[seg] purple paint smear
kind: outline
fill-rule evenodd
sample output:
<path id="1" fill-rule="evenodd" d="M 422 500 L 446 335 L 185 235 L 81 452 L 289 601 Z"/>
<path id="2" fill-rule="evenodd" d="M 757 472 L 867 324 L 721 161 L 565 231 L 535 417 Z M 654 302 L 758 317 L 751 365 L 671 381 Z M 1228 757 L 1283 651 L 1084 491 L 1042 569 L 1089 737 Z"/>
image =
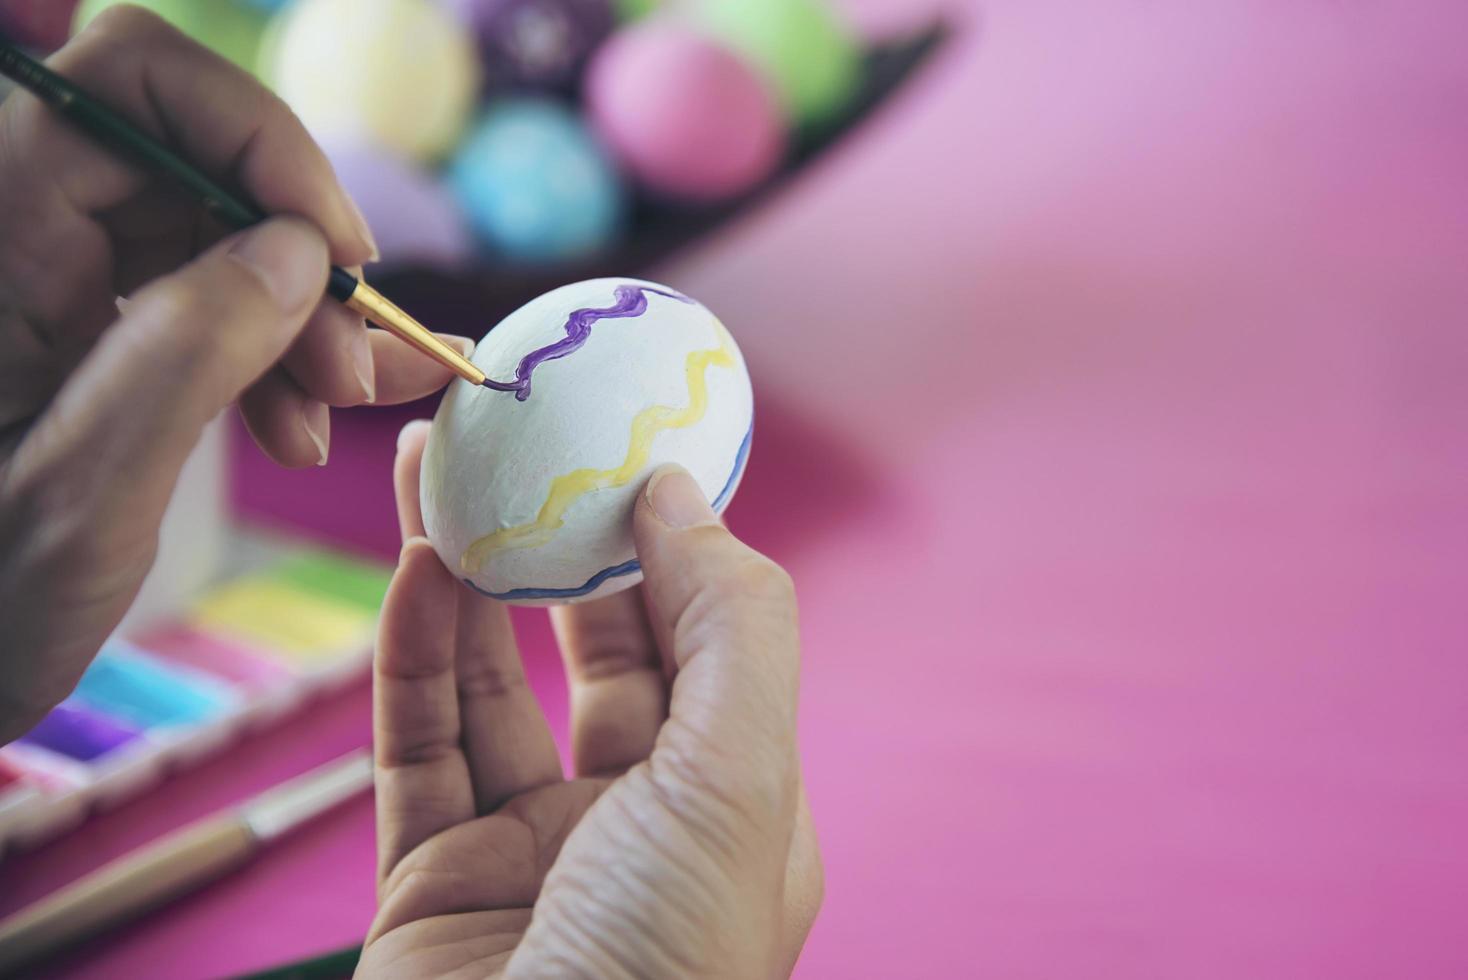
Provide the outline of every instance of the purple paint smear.
<path id="1" fill-rule="evenodd" d="M 68 700 L 57 706 L 33 729 L 22 737 L 21 741 L 40 746 L 80 761 L 90 761 L 134 740 L 139 734 L 137 729 L 121 721 L 86 709 Z"/>
<path id="2" fill-rule="evenodd" d="M 592 326 L 603 319 L 635 318 L 644 314 L 648 307 L 647 294 L 651 293 L 691 305 L 695 301 L 676 293 L 646 286 L 630 285 L 617 286 L 615 291 L 616 305 L 603 309 L 583 309 L 572 312 L 565 325 L 566 338 L 556 343 L 534 351 L 524 357 L 517 367 L 515 381 L 503 382 L 486 379 L 482 385 L 497 391 L 514 392 L 518 401 L 525 402 L 531 395 L 531 377 L 535 369 L 545 362 L 564 357 L 580 349 L 590 337 Z"/>

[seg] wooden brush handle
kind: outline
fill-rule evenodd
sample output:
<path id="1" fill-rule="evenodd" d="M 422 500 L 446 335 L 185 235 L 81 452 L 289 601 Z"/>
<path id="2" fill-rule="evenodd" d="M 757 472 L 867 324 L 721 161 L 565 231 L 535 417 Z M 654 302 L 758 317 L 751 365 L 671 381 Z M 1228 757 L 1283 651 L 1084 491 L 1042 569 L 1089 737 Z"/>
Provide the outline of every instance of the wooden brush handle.
<path id="1" fill-rule="evenodd" d="M 92 934 L 156 906 L 218 876 L 245 861 L 257 847 L 257 839 L 234 813 L 202 820 L 103 867 L 0 923 L 0 977 L 72 940 Z"/>

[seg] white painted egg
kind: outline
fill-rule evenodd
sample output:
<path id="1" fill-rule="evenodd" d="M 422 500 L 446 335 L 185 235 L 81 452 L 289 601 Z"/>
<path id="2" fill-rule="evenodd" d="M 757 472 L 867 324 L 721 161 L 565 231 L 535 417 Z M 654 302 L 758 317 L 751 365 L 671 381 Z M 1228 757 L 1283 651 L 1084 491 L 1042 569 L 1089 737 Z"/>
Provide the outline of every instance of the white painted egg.
<path id="1" fill-rule="evenodd" d="M 479 344 L 472 361 L 488 375 L 490 388 L 454 381 L 435 417 L 422 464 L 421 501 L 428 536 L 445 565 L 480 592 L 517 605 L 549 605 L 601 597 L 641 581 L 632 536 L 632 512 L 649 476 L 662 464 L 685 466 L 720 513 L 735 493 L 748 459 L 753 428 L 753 397 L 745 362 L 730 333 L 707 308 L 668 287 L 633 279 L 599 279 L 568 285 L 536 298 L 501 322 Z"/>

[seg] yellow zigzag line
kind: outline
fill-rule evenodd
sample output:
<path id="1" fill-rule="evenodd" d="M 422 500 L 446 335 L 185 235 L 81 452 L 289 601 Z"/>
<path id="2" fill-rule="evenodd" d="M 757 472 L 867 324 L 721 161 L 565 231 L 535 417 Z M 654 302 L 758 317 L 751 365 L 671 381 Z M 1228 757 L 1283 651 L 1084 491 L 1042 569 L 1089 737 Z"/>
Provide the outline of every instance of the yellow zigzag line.
<path id="1" fill-rule="evenodd" d="M 536 547 L 545 544 L 557 530 L 564 526 L 564 514 L 579 498 L 593 491 L 624 486 L 636 477 L 648 463 L 654 438 L 663 431 L 693 426 L 703 419 L 708 405 L 707 369 L 711 366 L 734 368 L 736 357 L 731 338 L 722 324 L 714 321 L 720 340 L 720 347 L 689 353 L 685 367 L 690 401 L 685 407 L 653 406 L 642 411 L 633 420 L 628 452 L 622 464 L 615 469 L 599 470 L 587 468 L 575 470 L 553 480 L 548 496 L 533 522 L 499 530 L 476 540 L 464 552 L 461 562 L 464 572 L 477 573 L 495 551 Z"/>

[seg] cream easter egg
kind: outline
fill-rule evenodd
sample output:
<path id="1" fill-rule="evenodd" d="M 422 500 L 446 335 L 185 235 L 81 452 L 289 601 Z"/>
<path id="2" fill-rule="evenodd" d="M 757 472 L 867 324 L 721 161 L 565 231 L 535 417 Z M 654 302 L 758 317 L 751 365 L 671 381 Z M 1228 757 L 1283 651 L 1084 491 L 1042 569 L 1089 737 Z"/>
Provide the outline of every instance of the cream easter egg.
<path id="1" fill-rule="evenodd" d="M 457 380 L 448 391 L 434 421 L 423 460 L 420 501 L 428 535 L 446 567 L 480 592 L 515 604 L 544 605 L 584 600 L 617 592 L 642 580 L 632 538 L 632 514 L 637 496 L 654 470 L 665 463 L 679 463 L 691 473 L 720 512 L 736 491 L 749 455 L 753 423 L 753 395 L 743 357 L 729 332 L 706 307 L 665 286 L 632 279 L 599 279 L 565 286 L 537 298 L 502 321 L 480 342 L 472 361 L 489 376 L 485 387 Z"/>
<path id="2" fill-rule="evenodd" d="M 298 0 L 272 21 L 260 55 L 261 74 L 317 137 L 349 138 L 380 145 L 415 160 L 433 161 L 448 153 L 457 142 L 473 108 L 481 79 L 474 45 L 451 16 L 432 0 Z"/>

